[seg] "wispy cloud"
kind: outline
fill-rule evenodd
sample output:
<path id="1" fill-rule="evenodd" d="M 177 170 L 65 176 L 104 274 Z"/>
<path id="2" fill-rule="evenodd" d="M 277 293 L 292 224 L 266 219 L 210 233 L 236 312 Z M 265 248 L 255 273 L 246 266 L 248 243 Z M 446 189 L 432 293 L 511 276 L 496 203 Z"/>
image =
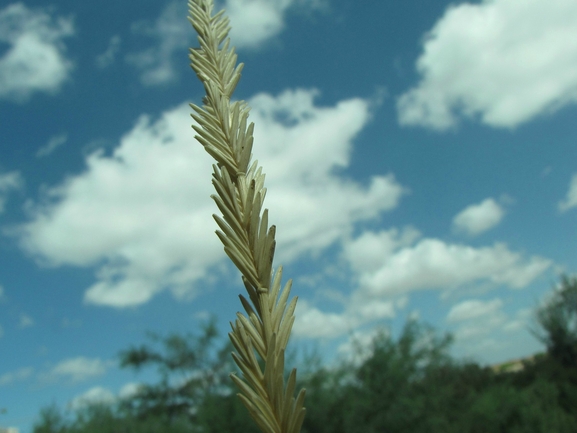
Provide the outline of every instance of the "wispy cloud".
<path id="1" fill-rule="evenodd" d="M 62 361 L 49 370 L 50 371 L 41 375 L 41 379 L 49 382 L 62 380 L 74 383 L 81 382 L 92 378 L 101 376 L 106 372 L 108 364 L 100 359 L 96 358 L 92 359 L 84 357 L 77 357 L 75 358 L 70 358 Z"/>
<path id="2" fill-rule="evenodd" d="M 154 23 L 143 21 L 132 24 L 132 30 L 134 34 L 152 38 L 155 42 L 153 46 L 143 51 L 126 55 L 126 60 L 140 70 L 141 74 L 140 78 L 143 85 L 148 86 L 161 85 L 172 81 L 177 78 L 174 62 L 174 55 L 179 52 L 185 57 L 189 46 L 193 40 L 193 32 L 189 22 L 182 17 L 186 14 L 186 8 L 184 3 L 180 1 L 173 1 L 167 5 Z"/>
<path id="3" fill-rule="evenodd" d="M 29 315 L 22 313 L 20 316 L 19 323 L 19 327 L 22 328 L 26 328 L 31 327 L 33 326 L 35 322 L 34 321 Z"/>
<path id="4" fill-rule="evenodd" d="M 513 313 L 510 312 L 512 306 L 507 304 L 500 298 L 495 298 L 490 300 L 468 299 L 460 302 L 452 306 L 446 318 L 447 322 L 454 327 L 453 334 L 455 338 L 455 349 L 463 355 L 483 358 L 484 362 L 496 362 L 495 353 L 515 353 L 515 349 L 511 350 L 515 346 L 521 347 L 525 344 L 530 343 L 529 336 L 525 331 L 528 325 L 528 320 L 532 315 L 532 310 L 528 308 L 522 308 Z M 523 340 L 527 341 L 518 346 Z"/>
<path id="5" fill-rule="evenodd" d="M 68 137 L 66 133 L 64 133 L 51 137 L 47 143 L 43 146 L 39 148 L 36 154 L 36 157 L 43 157 L 48 155 L 52 153 L 56 149 L 66 143 Z"/>
<path id="6" fill-rule="evenodd" d="M 497 298 L 490 301 L 474 300 L 470 300 L 464 301 L 452 307 L 447 316 L 447 321 L 454 322 L 468 320 L 491 314 L 501 309 L 503 305 L 502 300 Z"/>
<path id="7" fill-rule="evenodd" d="M 422 78 L 418 85 L 401 96 L 398 101 L 399 122 L 403 125 L 419 125 L 439 130 L 455 127 L 460 116 L 479 118 L 482 123 L 494 127 L 512 128 L 545 113 L 552 112 L 577 101 L 577 3 L 572 0 L 535 0 L 524 2 L 513 0 L 486 1 L 452 5 L 426 36 L 423 53 L 417 61 L 417 69 Z"/>
<path id="8" fill-rule="evenodd" d="M 198 45 L 189 21 L 183 19 L 183 14 L 187 13 L 185 2 L 177 0 L 168 4 L 157 19 L 152 23 L 145 21 L 135 22 L 132 27 L 134 34 L 152 38 L 155 42 L 150 48 L 137 52 L 128 54 L 125 59 L 140 71 L 140 78 L 143 85 L 150 86 L 166 84 L 177 79 L 178 73 L 175 65 L 181 63 L 175 61 L 176 54 L 180 60 L 188 52 L 188 48 Z M 232 44 L 239 49 L 249 49 L 256 50 L 264 46 L 282 32 L 285 27 L 285 17 L 289 10 L 293 9 L 308 10 L 321 9 L 326 6 L 325 0 L 227 0 L 216 3 L 215 10 L 225 7 L 232 26 L 230 34 Z"/>
<path id="9" fill-rule="evenodd" d="M 106 68 L 113 63 L 120 49 L 121 40 L 120 36 L 116 35 L 111 38 L 108 46 L 105 52 L 97 56 L 95 62 L 98 67 L 102 69 Z"/>
<path id="10" fill-rule="evenodd" d="M 53 18 L 45 12 L 39 9 L 31 10 L 21 3 L 15 3 L 0 10 L 0 42 L 7 43 L 10 47 L 0 59 L 0 98 L 24 102 L 35 92 L 56 93 L 69 76 L 73 66 L 71 61 L 66 58 L 63 39 L 74 34 L 74 28 L 71 18 Z"/>
<path id="11" fill-rule="evenodd" d="M 565 199 L 559 202 L 558 207 L 561 212 L 564 212 L 572 208 L 577 207 L 577 174 L 574 174 L 570 182 L 568 191 Z"/>
<path id="12" fill-rule="evenodd" d="M 32 367 L 24 367 L 17 370 L 11 372 L 5 373 L 0 376 L 0 386 L 4 386 L 10 384 L 14 382 L 21 381 L 28 379 L 32 374 L 34 370 Z"/>
<path id="13" fill-rule="evenodd" d="M 13 171 L 9 172 L 0 174 L 0 214 L 4 212 L 8 193 L 14 190 L 20 189 L 23 185 L 24 182 L 22 177 L 18 171 Z"/>

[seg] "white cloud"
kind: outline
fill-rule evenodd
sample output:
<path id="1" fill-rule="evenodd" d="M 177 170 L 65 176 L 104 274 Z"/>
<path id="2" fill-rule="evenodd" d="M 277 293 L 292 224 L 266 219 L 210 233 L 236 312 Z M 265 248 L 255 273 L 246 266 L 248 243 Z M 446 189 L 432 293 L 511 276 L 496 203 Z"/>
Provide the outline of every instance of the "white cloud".
<path id="1" fill-rule="evenodd" d="M 90 389 L 81 395 L 76 397 L 69 402 L 68 406 L 70 410 L 76 411 L 93 404 L 110 404 L 114 403 L 116 399 L 113 393 L 107 389 L 98 386 Z"/>
<path id="2" fill-rule="evenodd" d="M 157 292 L 168 286 L 184 292 L 193 281 L 203 277 L 208 266 L 217 262 L 222 253 L 214 235 L 214 223 L 209 216 L 215 211 L 209 197 L 211 193 L 211 159 L 195 141 L 190 125 L 190 107 L 183 103 L 153 123 L 148 116 L 142 116 L 131 131 L 125 135 L 111 157 L 104 157 L 100 151 L 87 156 L 87 171 L 67 180 L 47 193 L 46 202 L 33 211 L 33 220 L 21 229 L 23 247 L 52 265 L 91 266 L 102 260 L 107 262 L 97 270 L 98 281 L 84 294 L 87 302 L 121 307 L 146 302 Z"/>
<path id="3" fill-rule="evenodd" d="M 57 135 L 51 137 L 46 145 L 39 148 L 36 154 L 36 157 L 42 157 L 46 156 L 50 154 L 57 148 L 66 143 L 68 137 L 66 133 L 61 134 Z"/>
<path id="4" fill-rule="evenodd" d="M 423 53 L 417 62 L 417 69 L 422 78 L 420 83 L 398 99 L 399 122 L 403 125 L 420 125 L 440 130 L 456 126 L 458 115 L 474 118 L 478 116 L 483 123 L 493 127 L 514 127 L 544 113 L 549 113 L 577 101 L 577 3 L 573 0 L 485 0 L 477 4 L 463 3 L 449 8 L 425 39 Z"/>
<path id="5" fill-rule="evenodd" d="M 305 300 L 300 300 L 297 304 L 297 312 L 295 315 L 295 321 L 293 327 L 293 334 L 297 337 L 302 336 L 308 338 L 333 338 L 343 334 L 357 326 L 357 322 L 353 323 L 345 314 L 323 312 L 311 305 Z"/>
<path id="6" fill-rule="evenodd" d="M 4 212 L 8 193 L 13 190 L 20 189 L 23 185 L 23 179 L 19 172 L 15 171 L 0 174 L 0 214 Z"/>
<path id="7" fill-rule="evenodd" d="M 461 302 L 452 308 L 447 317 L 448 322 L 458 322 L 458 327 L 454 333 L 457 344 L 463 347 L 474 347 L 483 344 L 484 341 L 491 340 L 496 341 L 494 337 L 498 340 L 502 340 L 503 331 L 511 322 L 503 310 L 503 302 L 499 299 L 495 299 L 491 301 L 470 300 Z"/>
<path id="8" fill-rule="evenodd" d="M 526 258 L 508 249 L 506 245 L 497 243 L 490 247 L 475 248 L 458 244 L 448 244 L 438 239 L 426 238 L 421 239 L 418 231 L 410 226 L 400 230 L 395 228 L 378 232 L 365 231 L 356 238 L 344 240 L 342 257 L 351 267 L 357 287 L 343 303 L 346 307 L 340 312 L 325 312 L 306 302 L 300 300 L 294 326 L 294 335 L 310 338 L 335 338 L 370 322 L 396 317 L 396 310 L 405 308 L 408 300 L 408 294 L 414 291 L 431 289 L 446 290 L 482 283 L 492 286 L 504 285 L 513 288 L 524 288 L 551 265 L 551 261 L 541 257 Z M 464 320 L 466 314 L 472 318 L 499 313 L 487 319 L 495 326 L 502 323 L 503 318 L 500 309 L 502 305 L 500 299 L 486 303 L 479 301 L 468 301 L 454 307 L 449 314 L 450 321 Z M 469 329 L 460 331 L 471 334 L 473 325 L 467 325 Z"/>
<path id="9" fill-rule="evenodd" d="M 571 180 L 567 194 L 565 200 L 559 202 L 558 207 L 561 212 L 564 212 L 572 208 L 577 207 L 577 174 L 574 174 Z"/>
<path id="10" fill-rule="evenodd" d="M 402 295 L 416 290 L 435 289 L 447 290 L 479 282 L 486 282 L 494 285 L 503 284 L 513 288 L 523 288 L 550 266 L 551 261 L 538 256 L 526 260 L 521 254 L 510 251 L 505 244 L 497 243 L 490 247 L 475 248 L 459 244 L 448 244 L 438 239 L 425 238 L 413 245 L 400 248 L 388 257 L 375 256 L 370 253 L 379 254 L 378 249 L 366 251 L 365 260 L 373 262 L 381 258 L 381 264 L 378 268 L 374 265 L 371 269 L 359 267 L 356 268 L 361 289 L 372 296 Z M 374 239 L 387 239 L 380 233 L 373 233 Z M 354 240 L 345 249 L 354 248 Z M 366 239 L 371 234 L 365 233 L 362 238 Z"/>
<path id="11" fill-rule="evenodd" d="M 500 223 L 505 213 L 502 207 L 492 198 L 488 198 L 478 204 L 474 204 L 469 206 L 457 214 L 453 220 L 453 227 L 456 231 L 463 232 L 474 236 L 486 231 L 494 227 Z"/>
<path id="12" fill-rule="evenodd" d="M 380 300 L 374 300 L 374 299 L 369 302 L 363 302 L 359 307 L 355 308 L 355 313 L 359 315 L 362 320 L 368 321 L 370 320 L 386 318 L 391 318 L 395 316 L 394 303 Z"/>
<path id="13" fill-rule="evenodd" d="M 341 313 L 330 313 L 324 312 L 315 307 L 305 300 L 298 301 L 293 330 L 293 334 L 298 337 L 311 338 L 335 338 L 352 331 L 365 324 L 387 318 L 391 318 L 395 317 L 395 305 L 393 301 L 386 300 L 370 299 L 358 293 L 353 293 L 351 297 L 347 300 L 346 307 Z"/>
<path id="14" fill-rule="evenodd" d="M 353 269 L 359 272 L 373 272 L 379 269 L 382 265 L 398 248 L 410 245 L 420 237 L 420 233 L 415 229 L 411 227 L 406 227 L 400 232 L 395 228 L 377 233 L 366 231 L 353 240 L 347 243 L 344 250 L 344 256 Z"/>
<path id="15" fill-rule="evenodd" d="M 398 184 L 392 174 L 385 176 L 373 176 L 369 185 L 365 188 L 349 179 L 339 177 L 334 174 L 334 169 L 348 167 L 354 138 L 370 119 L 367 100 L 353 99 L 339 102 L 335 107 L 317 107 L 312 103 L 317 91 L 296 90 L 283 92 L 276 98 L 266 94 L 258 94 L 250 100 L 251 118 L 255 123 L 255 143 L 266 143 L 266 146 L 256 147 L 255 152 L 267 175 L 267 205 L 271 210 L 270 216 L 281 229 L 277 233 L 279 257 L 280 262 L 291 260 L 305 251 L 319 251 L 347 234 L 352 222 L 371 219 L 396 207 L 405 189 Z"/>
<path id="16" fill-rule="evenodd" d="M 354 293 L 348 302 L 345 310 L 339 313 L 330 313 L 324 312 L 315 307 L 305 300 L 299 300 L 293 328 L 293 333 L 296 337 L 313 338 L 335 338 L 343 335 L 356 329 L 364 324 L 386 318 L 391 318 L 395 316 L 395 311 L 394 302 L 363 298 L 359 297 Z"/>
<path id="17" fill-rule="evenodd" d="M 132 130 L 125 135 L 110 157 L 97 152 L 87 156 L 87 170 L 48 190 L 43 202 L 30 207 L 31 221 L 12 231 L 20 240 L 21 247 L 48 265 L 98 266 L 96 282 L 85 292 L 85 301 L 93 303 L 121 307 L 147 302 L 153 295 L 167 288 L 180 295 L 196 293 L 195 285 L 206 276 L 209 268 L 223 260 L 222 248 L 214 234 L 215 224 L 210 215 L 218 211 L 208 196 L 214 193 L 210 184 L 212 160 L 194 139 L 188 104 L 182 104 L 153 121 L 147 116 L 141 117 Z M 314 91 L 286 91 L 277 97 L 261 94 L 251 99 L 251 120 L 255 121 L 255 154 L 267 174 L 267 199 L 264 206 L 271 208 L 270 221 L 277 225 L 278 257 L 282 263 L 306 254 L 316 253 L 346 237 L 356 222 L 372 219 L 397 206 L 403 190 L 392 175 L 374 176 L 367 187 L 335 174 L 334 168 L 348 166 L 354 138 L 370 119 L 367 100 L 353 99 L 339 102 L 335 107 L 318 107 L 313 105 Z"/>
<path id="18" fill-rule="evenodd" d="M 21 381 L 25 380 L 31 376 L 34 370 L 32 367 L 24 367 L 15 371 L 2 374 L 0 377 L 0 386 L 4 386 L 17 381 Z"/>
<path id="19" fill-rule="evenodd" d="M 276 36 L 281 33 L 285 26 L 284 17 L 288 10 L 292 7 L 315 8 L 323 6 L 323 2 L 316 0 L 226 0 L 224 6 L 230 19 L 232 28 L 230 34 L 231 40 L 233 45 L 239 48 L 257 48 Z"/>
<path id="20" fill-rule="evenodd" d="M 72 20 L 61 18 L 53 19 L 46 13 L 40 10 L 31 10 L 21 3 L 15 3 L 0 10 L 0 42 L 9 44 L 10 48 L 0 59 L 0 98 L 13 99 L 21 102 L 27 100 L 33 92 L 44 92 L 53 93 L 57 92 L 72 70 L 72 63 L 65 56 L 65 50 L 62 39 L 74 34 Z"/>
<path id="21" fill-rule="evenodd" d="M 475 299 L 463 301 L 452 307 L 447 316 L 447 321 L 456 325 L 453 334 L 455 338 L 454 350 L 462 356 L 473 357 L 479 361 L 493 363 L 509 358 L 520 351 L 525 352 L 538 349 L 537 342 L 526 332 L 528 319 L 532 316 L 533 310 L 528 308 L 520 309 L 512 315 L 506 312 L 504 302 L 499 298 L 486 301 Z"/>
<path id="22" fill-rule="evenodd" d="M 188 21 L 183 19 L 183 15 L 186 11 L 186 5 L 182 1 L 176 0 L 168 4 L 154 23 L 143 21 L 133 24 L 133 33 L 153 37 L 157 42 L 149 49 L 127 55 L 126 60 L 138 68 L 141 72 L 141 81 L 145 86 L 161 85 L 175 80 L 178 75 L 175 65 L 180 64 L 180 60 L 175 63 L 174 55 L 178 53 L 179 59 L 188 52 L 188 48 L 198 46 L 196 33 Z M 318 9 L 324 6 L 324 0 L 227 0 L 216 5 L 215 12 L 224 7 L 229 18 L 232 28 L 230 32 L 231 45 L 239 48 L 258 49 L 283 31 L 285 26 L 284 19 L 288 10 L 297 7 L 304 9 Z M 112 41 L 109 49 L 99 58 L 99 62 L 106 65 L 117 50 L 118 44 Z"/>
<path id="23" fill-rule="evenodd" d="M 110 390 L 100 386 L 95 386 L 78 396 L 72 399 L 68 404 L 68 408 L 75 411 L 85 408 L 87 406 L 96 404 L 103 405 L 110 405 L 115 403 L 120 399 L 129 399 L 138 393 L 143 384 L 140 383 L 130 382 L 121 387 L 117 394 L 115 394 Z"/>
<path id="24" fill-rule="evenodd" d="M 173 1 L 166 6 L 156 21 L 152 24 L 143 21 L 133 24 L 133 32 L 154 38 L 157 42 L 154 46 L 144 51 L 127 55 L 126 60 L 137 67 L 141 72 L 141 83 L 147 86 L 158 85 L 175 80 L 177 76 L 173 58 L 175 53 L 181 52 L 182 55 L 186 55 L 189 46 L 194 39 L 194 32 L 189 22 L 182 17 L 186 12 L 185 5 L 179 1 Z"/>
<path id="25" fill-rule="evenodd" d="M 52 368 L 45 378 L 49 380 L 56 380 L 63 378 L 68 380 L 74 383 L 84 381 L 91 378 L 103 375 L 106 371 L 106 363 L 98 358 L 94 359 L 90 359 L 85 357 L 78 357 L 67 359 L 62 361 Z"/>
<path id="26" fill-rule="evenodd" d="M 531 308 L 524 308 L 516 311 L 516 318 L 511 320 L 503 326 L 503 330 L 508 333 L 515 332 L 522 330 L 527 328 L 528 322 L 530 320 L 534 317 L 534 310 Z"/>
<path id="27" fill-rule="evenodd" d="M 452 307 L 447 316 L 447 321 L 454 322 L 472 319 L 491 314 L 501 309 L 504 303 L 498 298 L 491 301 L 471 300 L 464 301 Z"/>

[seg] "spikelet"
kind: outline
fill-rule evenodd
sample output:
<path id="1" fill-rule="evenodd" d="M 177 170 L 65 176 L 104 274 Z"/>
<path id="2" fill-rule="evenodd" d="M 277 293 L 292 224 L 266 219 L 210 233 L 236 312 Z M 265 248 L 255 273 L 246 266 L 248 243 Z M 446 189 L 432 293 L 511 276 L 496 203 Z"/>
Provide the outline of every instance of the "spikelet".
<path id="1" fill-rule="evenodd" d="M 238 64 L 234 48 L 230 48 L 229 21 L 222 11 L 212 16 L 213 0 L 189 0 L 189 20 L 197 33 L 200 48 L 190 49 L 191 66 L 203 84 L 206 92 L 202 107 L 191 104 L 193 118 L 199 126 L 194 125 L 196 138 L 216 161 L 213 167 L 213 182 L 216 192 L 212 197 L 221 213 L 213 216 L 220 230 L 216 232 L 223 244 L 225 252 L 240 271 L 249 299 L 241 295 L 240 299 L 246 314 L 238 313 L 229 336 L 236 351 L 232 356 L 242 373 L 242 379 L 232 373 L 231 378 L 240 390 L 238 395 L 263 433 L 299 433 L 304 419 L 304 388 L 295 397 L 296 369 L 292 370 L 285 386 L 284 379 L 284 356 L 292 327 L 297 298 L 289 299 L 291 280 L 281 289 L 282 267 L 273 272 L 272 266 L 275 247 L 275 225 L 268 226 L 268 211 L 262 208 L 266 192 L 262 170 L 257 161 L 251 163 L 254 124 L 247 124 L 249 108 L 245 101 L 231 103 L 230 99 L 240 78 L 243 64 Z M 264 372 L 259 365 L 258 358 L 264 361 Z"/>

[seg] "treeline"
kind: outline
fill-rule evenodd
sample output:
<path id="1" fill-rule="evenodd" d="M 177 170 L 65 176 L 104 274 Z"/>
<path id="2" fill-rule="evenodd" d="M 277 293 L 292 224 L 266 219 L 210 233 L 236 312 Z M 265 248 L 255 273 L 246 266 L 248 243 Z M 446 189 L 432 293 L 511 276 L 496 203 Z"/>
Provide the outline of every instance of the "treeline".
<path id="1" fill-rule="evenodd" d="M 577 278 L 564 276 L 548 303 L 535 311 L 538 327 L 533 333 L 547 348 L 546 352 L 524 363 L 524 368 L 516 372 L 497 372 L 490 368 L 455 360 L 448 354 L 452 339 L 450 335 L 439 336 L 432 328 L 415 321 L 408 322 L 396 340 L 383 331 L 375 337 L 368 355 L 362 361 L 343 363 L 338 368 L 327 368 L 313 355 L 299 368 L 300 386 L 307 388 L 306 413 L 302 433 L 577 433 Z M 42 409 L 33 433 L 191 433 L 258 433 L 228 378 L 228 373 L 235 369 L 230 359 L 231 344 L 222 344 L 213 319 L 203 327 L 200 335 L 172 335 L 164 338 L 150 334 L 151 344 L 130 348 L 120 354 L 120 366 L 136 370 L 156 366 L 160 376 L 159 383 L 142 386 L 137 392 L 110 405 L 88 405 L 67 416 L 54 406 Z"/>

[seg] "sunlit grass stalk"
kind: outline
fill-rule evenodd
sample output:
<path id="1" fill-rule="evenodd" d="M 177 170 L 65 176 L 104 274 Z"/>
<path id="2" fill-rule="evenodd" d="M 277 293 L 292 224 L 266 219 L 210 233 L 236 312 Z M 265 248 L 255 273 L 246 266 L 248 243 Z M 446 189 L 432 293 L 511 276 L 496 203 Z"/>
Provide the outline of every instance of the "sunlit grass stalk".
<path id="1" fill-rule="evenodd" d="M 232 355 L 242 374 L 242 379 L 231 373 L 232 379 L 241 391 L 238 395 L 261 430 L 266 433 L 299 433 L 304 417 L 304 388 L 295 399 L 296 369 L 292 369 L 285 387 L 284 378 L 284 357 L 294 319 L 297 297 L 287 304 L 291 286 L 290 279 L 281 290 L 282 266 L 274 273 L 272 266 L 275 247 L 275 225 L 268 226 L 268 209 L 262 209 L 266 192 L 262 170 L 257 161 L 251 162 L 254 123 L 247 124 L 249 108 L 245 101 L 231 103 L 230 99 L 239 80 L 243 64 L 236 65 L 237 57 L 228 37 L 229 21 L 222 11 L 213 16 L 213 0 L 189 0 L 189 19 L 198 34 L 199 48 L 190 50 L 191 66 L 203 84 L 206 92 L 202 108 L 192 104 L 192 116 L 199 126 L 193 125 L 197 139 L 217 162 L 213 167 L 213 184 L 218 194 L 212 196 L 223 216 L 213 215 L 220 229 L 216 232 L 223 244 L 225 252 L 240 271 L 250 301 L 239 295 L 247 316 L 239 313 L 229 336 L 236 350 Z M 264 370 L 259 366 L 258 357 L 263 360 Z"/>

